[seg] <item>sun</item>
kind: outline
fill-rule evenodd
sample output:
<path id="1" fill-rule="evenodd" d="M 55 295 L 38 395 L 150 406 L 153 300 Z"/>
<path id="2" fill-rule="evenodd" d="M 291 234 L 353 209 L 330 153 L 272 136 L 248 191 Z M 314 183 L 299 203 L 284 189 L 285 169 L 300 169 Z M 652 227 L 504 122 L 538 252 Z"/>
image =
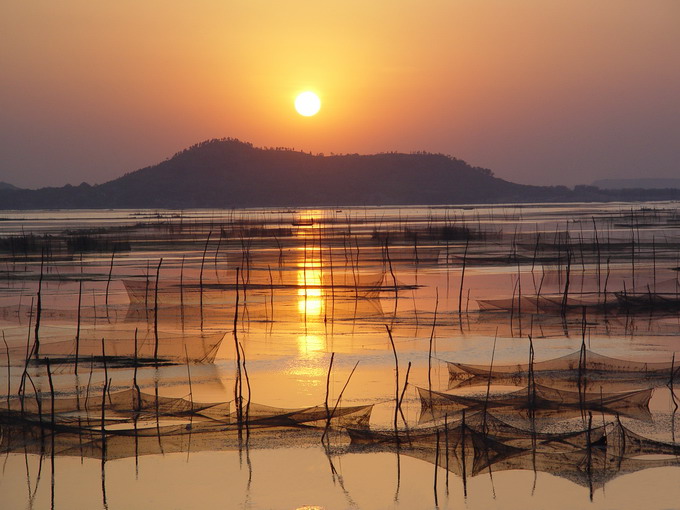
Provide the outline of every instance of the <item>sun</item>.
<path id="1" fill-rule="evenodd" d="M 321 102 L 318 96 L 314 92 L 306 91 L 298 95 L 295 101 L 295 109 L 300 115 L 308 117 L 313 116 L 320 110 Z"/>

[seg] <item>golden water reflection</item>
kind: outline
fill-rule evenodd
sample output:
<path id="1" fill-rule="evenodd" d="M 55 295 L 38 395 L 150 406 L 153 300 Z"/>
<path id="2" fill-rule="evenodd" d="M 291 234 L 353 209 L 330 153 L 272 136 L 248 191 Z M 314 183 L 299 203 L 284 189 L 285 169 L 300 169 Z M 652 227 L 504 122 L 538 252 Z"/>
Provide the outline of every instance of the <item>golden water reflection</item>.
<path id="1" fill-rule="evenodd" d="M 313 261 L 303 261 L 299 266 L 297 273 L 298 295 L 298 312 L 306 318 L 315 317 L 322 315 L 324 307 L 324 299 L 322 286 L 322 275 L 318 265 L 316 267 Z"/>
<path id="2" fill-rule="evenodd" d="M 305 320 L 321 316 L 324 310 L 323 267 L 322 252 L 319 239 L 313 228 L 304 228 L 297 231 L 297 236 L 304 244 L 298 249 L 297 272 L 298 296 L 298 310 Z M 306 218 L 310 223 L 314 221 L 313 211 L 308 211 Z"/>
<path id="3" fill-rule="evenodd" d="M 319 240 L 314 228 L 308 228 L 298 230 L 297 235 L 302 242 L 302 246 L 297 250 L 297 307 L 301 322 L 304 324 L 305 334 L 297 336 L 297 342 L 298 350 L 301 355 L 308 358 L 315 353 L 326 351 L 326 342 L 322 324 L 322 317 L 325 317 L 325 290 L 323 286 L 323 255 Z M 315 218 L 310 210 L 307 218 L 311 224 Z"/>
<path id="4" fill-rule="evenodd" d="M 326 341 L 324 337 L 319 335 L 311 334 L 307 334 L 305 335 L 298 335 L 297 340 L 298 348 L 301 354 L 305 355 L 309 355 L 313 353 L 326 350 Z"/>

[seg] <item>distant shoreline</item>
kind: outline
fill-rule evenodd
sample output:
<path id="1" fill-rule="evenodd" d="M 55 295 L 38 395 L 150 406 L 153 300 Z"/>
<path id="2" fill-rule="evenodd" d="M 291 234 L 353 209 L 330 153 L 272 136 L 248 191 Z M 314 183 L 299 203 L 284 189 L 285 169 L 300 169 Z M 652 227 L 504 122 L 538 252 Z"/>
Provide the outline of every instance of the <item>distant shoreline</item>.
<path id="1" fill-rule="evenodd" d="M 141 169 L 100 185 L 63 186 L 59 188 L 23 189 L 0 189 L 0 210 L 63 209 L 158 209 L 380 206 L 498 204 L 638 202 L 680 200 L 680 189 L 603 189 L 593 186 L 537 186 L 513 183 L 496 177 L 491 170 L 472 166 L 452 156 L 429 153 L 381 153 L 369 155 L 350 154 L 326 156 L 281 148 L 267 149 L 234 139 L 218 139 L 197 144 L 156 165 Z"/>

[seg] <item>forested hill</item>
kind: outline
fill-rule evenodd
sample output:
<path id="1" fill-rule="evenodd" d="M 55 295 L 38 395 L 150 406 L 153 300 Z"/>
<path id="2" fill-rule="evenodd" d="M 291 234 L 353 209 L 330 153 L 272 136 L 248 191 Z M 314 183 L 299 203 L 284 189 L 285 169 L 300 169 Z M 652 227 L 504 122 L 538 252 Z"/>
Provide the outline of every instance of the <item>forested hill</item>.
<path id="1" fill-rule="evenodd" d="M 415 154 L 387 153 L 372 155 L 316 155 L 288 149 L 262 149 L 234 139 L 209 140 L 193 146 L 158 164 L 132 172 L 110 182 L 94 186 L 88 184 L 33 190 L 0 190 L 0 209 L 72 208 L 175 208 L 289 206 L 490 203 L 511 202 L 641 200 L 680 199 L 680 190 L 625 190 L 607 191 L 584 186 L 571 190 L 563 186 L 549 187 L 520 185 L 496 178 L 490 170 L 473 167 L 460 160 L 440 154 L 419 153 Z"/>

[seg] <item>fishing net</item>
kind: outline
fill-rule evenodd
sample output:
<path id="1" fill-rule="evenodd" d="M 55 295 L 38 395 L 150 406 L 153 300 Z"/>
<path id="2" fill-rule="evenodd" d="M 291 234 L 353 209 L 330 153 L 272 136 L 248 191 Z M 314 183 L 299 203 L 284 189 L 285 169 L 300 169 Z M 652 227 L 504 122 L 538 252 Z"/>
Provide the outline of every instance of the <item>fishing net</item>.
<path id="1" fill-rule="evenodd" d="M 472 410 L 491 409 L 511 412 L 519 410 L 545 415 L 578 415 L 590 410 L 612 414 L 619 414 L 644 420 L 650 418 L 648 406 L 653 390 L 648 389 L 619 393 L 588 393 L 554 389 L 537 384 L 520 390 L 507 393 L 490 395 L 490 397 L 461 395 L 440 392 L 419 387 L 417 389 L 421 402 L 421 422 L 425 422 L 464 410 Z"/>
<path id="2" fill-rule="evenodd" d="M 7 349 L 6 353 L 9 357 L 11 364 L 24 364 L 27 358 L 31 358 L 38 362 L 42 362 L 48 357 L 53 365 L 64 363 L 75 363 L 76 357 L 80 363 L 88 363 L 93 360 L 99 363 L 107 362 L 112 365 L 134 365 L 135 363 L 163 361 L 175 363 L 213 363 L 225 335 L 224 332 L 194 332 L 139 330 L 137 332 L 124 329 L 100 327 L 81 330 L 77 341 L 74 334 L 65 340 L 63 328 L 52 332 L 49 327 L 44 327 L 42 331 L 38 355 L 35 354 L 35 342 L 30 347 L 15 345 Z"/>
<path id="3" fill-rule="evenodd" d="M 679 367 L 672 362 L 646 362 L 618 359 L 602 355 L 587 349 L 552 359 L 533 363 L 532 367 L 534 374 L 545 373 L 553 373 L 556 377 L 581 372 L 581 376 L 601 373 L 609 376 L 624 375 L 628 377 L 632 376 L 653 377 L 670 377 L 672 369 L 676 374 Z M 477 365 L 451 362 L 447 362 L 450 377 L 455 378 L 463 376 L 505 377 L 526 378 L 529 372 L 529 363 L 521 363 L 510 365 Z"/>
<path id="4" fill-rule="evenodd" d="M 354 448 L 394 449 L 398 443 L 399 453 L 435 464 L 464 478 L 506 470 L 529 470 L 548 473 L 568 479 L 577 484 L 595 489 L 618 476 L 644 469 L 668 466 L 680 466 L 680 445 L 650 440 L 631 431 L 618 421 L 567 433 L 540 433 L 515 427 L 488 413 L 477 412 L 442 426 L 398 432 L 348 429 Z M 654 458 L 642 456 L 654 454 Z"/>

